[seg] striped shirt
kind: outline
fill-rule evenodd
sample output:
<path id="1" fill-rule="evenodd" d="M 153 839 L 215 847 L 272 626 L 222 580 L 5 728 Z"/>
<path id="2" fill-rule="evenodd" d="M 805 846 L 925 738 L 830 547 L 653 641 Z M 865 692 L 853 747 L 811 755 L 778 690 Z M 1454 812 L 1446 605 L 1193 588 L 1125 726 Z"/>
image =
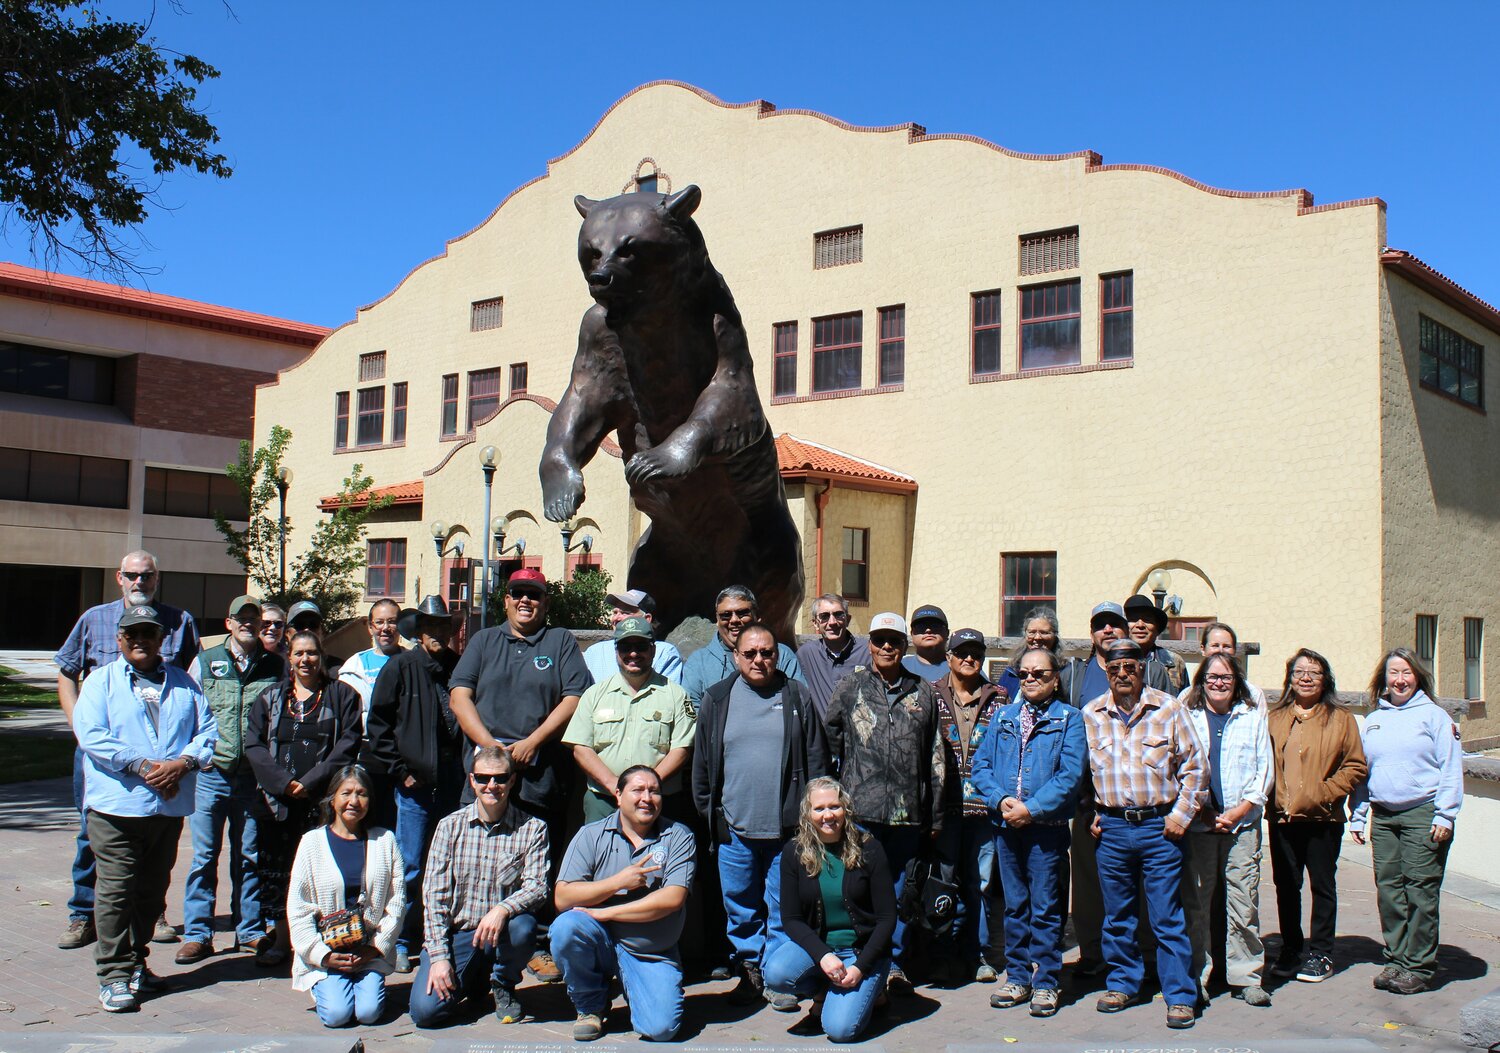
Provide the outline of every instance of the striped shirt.
<path id="1" fill-rule="evenodd" d="M 509 917 L 536 909 L 547 901 L 548 839 L 545 823 L 509 805 L 498 821 L 488 824 L 481 818 L 477 801 L 441 819 L 436 828 L 429 852 L 423 886 L 424 912 L 424 943 L 432 962 L 451 959 L 450 931 L 472 931 L 492 908 L 503 905 Z"/>
<path id="2" fill-rule="evenodd" d="M 1106 693 L 1089 702 L 1083 709 L 1096 800 L 1102 808 L 1145 808 L 1172 803 L 1171 818 L 1185 827 L 1190 823 L 1208 794 L 1208 754 L 1196 732 L 1186 706 L 1170 694 L 1147 687 L 1129 713 L 1117 709 L 1112 694 Z"/>

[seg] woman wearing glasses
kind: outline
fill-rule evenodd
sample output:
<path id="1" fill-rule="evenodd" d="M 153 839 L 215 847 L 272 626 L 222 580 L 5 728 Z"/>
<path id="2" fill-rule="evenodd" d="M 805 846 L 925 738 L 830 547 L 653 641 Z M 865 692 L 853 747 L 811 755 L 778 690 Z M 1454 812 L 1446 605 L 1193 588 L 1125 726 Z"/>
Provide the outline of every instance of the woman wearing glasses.
<path id="1" fill-rule="evenodd" d="M 1334 673 L 1325 657 L 1305 647 L 1288 659 L 1282 693 L 1268 713 L 1274 772 L 1270 844 L 1282 945 L 1270 975 L 1317 983 L 1331 975 L 1337 904 L 1336 867 L 1344 828 L 1347 796 L 1365 779 L 1368 770 L 1356 720 L 1338 701 Z M 1304 942 L 1302 923 L 1302 888 L 1304 871 L 1312 894 L 1311 931 Z"/>
<path id="2" fill-rule="evenodd" d="M 1027 649 L 1015 664 L 1022 698 L 998 711 L 973 761 L 972 785 L 991 809 L 1005 905 L 1006 983 L 991 995 L 991 1006 L 1005 1009 L 1030 1002 L 1030 1015 L 1044 1017 L 1057 1012 L 1066 901 L 1063 894 L 1070 841 L 1069 827 L 1088 765 L 1088 749 L 1082 713 L 1065 702 L 1059 684 L 1059 657 L 1046 647 Z"/>
<path id="3" fill-rule="evenodd" d="M 1225 906 L 1225 976 L 1234 996 L 1255 1007 L 1268 1007 L 1272 1003 L 1261 982 L 1264 951 L 1260 935 L 1259 892 L 1261 873 L 1261 819 L 1272 782 L 1271 746 L 1265 711 L 1256 702 L 1231 653 L 1213 653 L 1201 663 L 1184 698 L 1197 735 L 1210 752 L 1210 794 L 1188 831 L 1183 896 L 1200 996 L 1204 1001 L 1215 955 L 1211 954 L 1212 908 L 1217 892 L 1223 891 Z"/>

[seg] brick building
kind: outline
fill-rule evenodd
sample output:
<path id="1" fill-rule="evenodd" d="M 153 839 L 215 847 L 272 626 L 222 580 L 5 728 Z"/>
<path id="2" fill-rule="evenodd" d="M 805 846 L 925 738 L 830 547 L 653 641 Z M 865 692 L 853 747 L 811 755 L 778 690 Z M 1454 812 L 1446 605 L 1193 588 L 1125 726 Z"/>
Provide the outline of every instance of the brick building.
<path id="1" fill-rule="evenodd" d="M 240 501 L 222 471 L 253 431 L 254 387 L 301 360 L 328 331 L 322 327 L 0 263 L 0 594 L 9 599 L 0 615 L 0 647 L 49 648 L 60 645 L 81 609 L 118 595 L 113 573 L 125 552 L 144 547 L 158 556 L 164 573 L 159 598 L 207 619 L 209 634 L 222 627 L 223 610 L 245 581 L 212 523 L 214 509 L 232 514 Z"/>

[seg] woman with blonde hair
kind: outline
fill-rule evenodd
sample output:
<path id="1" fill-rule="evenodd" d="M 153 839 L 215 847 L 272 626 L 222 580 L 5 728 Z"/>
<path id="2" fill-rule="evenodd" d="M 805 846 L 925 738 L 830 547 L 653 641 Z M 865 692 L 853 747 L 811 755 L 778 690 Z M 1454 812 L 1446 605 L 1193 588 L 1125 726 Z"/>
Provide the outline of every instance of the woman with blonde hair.
<path id="1" fill-rule="evenodd" d="M 881 844 L 854 823 L 849 796 L 835 779 L 821 776 L 810 781 L 801 801 L 798 830 L 780 855 L 782 925 L 788 940 L 773 951 L 764 969 L 764 982 L 767 989 L 823 1000 L 820 1023 L 831 1042 L 855 1042 L 867 1026 L 889 970 L 896 911 L 894 882 Z"/>

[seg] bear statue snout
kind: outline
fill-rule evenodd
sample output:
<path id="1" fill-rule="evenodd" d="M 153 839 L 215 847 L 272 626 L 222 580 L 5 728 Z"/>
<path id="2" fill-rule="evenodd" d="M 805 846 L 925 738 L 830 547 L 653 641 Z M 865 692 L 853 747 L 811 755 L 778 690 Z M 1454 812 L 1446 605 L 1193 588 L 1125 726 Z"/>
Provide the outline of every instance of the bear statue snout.
<path id="1" fill-rule="evenodd" d="M 597 270 L 588 274 L 586 277 L 587 282 L 591 289 L 596 287 L 601 288 L 608 287 L 611 282 L 611 276 L 607 271 L 601 270 Z"/>

